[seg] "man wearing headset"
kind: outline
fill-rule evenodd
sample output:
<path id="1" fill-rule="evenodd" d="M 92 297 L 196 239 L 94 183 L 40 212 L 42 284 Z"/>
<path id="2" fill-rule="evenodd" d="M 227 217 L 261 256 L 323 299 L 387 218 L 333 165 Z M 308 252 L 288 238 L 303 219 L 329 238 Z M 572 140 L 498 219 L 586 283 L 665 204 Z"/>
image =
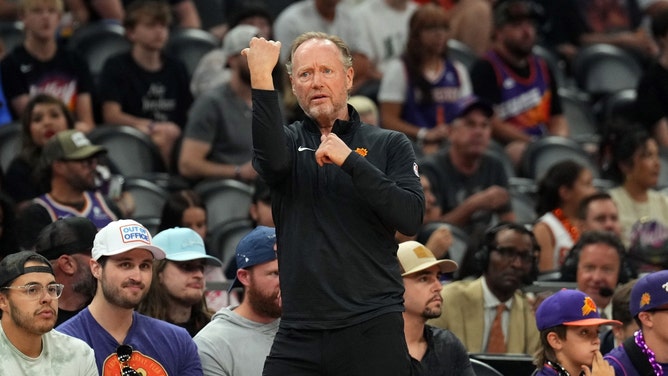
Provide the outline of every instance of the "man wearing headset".
<path id="1" fill-rule="evenodd" d="M 588 231 L 583 233 L 578 241 L 573 247 L 564 262 L 561 269 L 561 281 L 575 281 L 578 289 L 592 298 L 598 307 L 600 315 L 605 318 L 612 318 L 612 307 L 611 298 L 618 283 L 625 283 L 635 274 L 624 260 L 625 249 L 618 236 L 608 231 Z"/>
<path id="2" fill-rule="evenodd" d="M 471 353 L 485 352 L 490 353 L 517 353 L 532 354 L 539 348 L 539 336 L 530 303 L 519 289 L 522 285 L 531 283 L 537 272 L 536 258 L 538 247 L 533 234 L 523 226 L 515 223 L 502 223 L 486 231 L 481 248 L 473 255 L 480 266 L 482 275 L 478 279 L 453 282 L 443 288 L 441 295 L 448 304 L 448 314 L 429 321 L 430 325 L 450 330 L 460 339 Z"/>

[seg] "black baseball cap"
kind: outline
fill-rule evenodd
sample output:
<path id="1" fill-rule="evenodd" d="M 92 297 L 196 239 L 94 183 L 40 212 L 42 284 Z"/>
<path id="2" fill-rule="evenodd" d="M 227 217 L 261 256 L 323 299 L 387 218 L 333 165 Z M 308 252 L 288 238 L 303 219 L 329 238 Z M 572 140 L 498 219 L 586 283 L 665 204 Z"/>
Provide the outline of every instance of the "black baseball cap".
<path id="1" fill-rule="evenodd" d="M 97 229 L 95 225 L 88 219 L 83 217 L 68 217 L 59 219 L 42 229 L 38 235 L 35 250 L 49 260 L 54 260 L 58 258 L 62 255 L 82 254 L 86 254 L 90 255 Z"/>
<path id="2" fill-rule="evenodd" d="M 53 269 L 49 261 L 41 255 L 33 251 L 21 251 L 8 255 L 0 261 L 0 287 L 6 287 L 10 284 L 17 278 L 24 274 L 36 272 L 54 274 Z M 26 267 L 25 264 L 29 261 L 34 261 L 45 264 L 43 265 Z"/>
<path id="3" fill-rule="evenodd" d="M 541 6 L 530 0 L 499 0 L 495 5 L 493 11 L 494 26 L 498 28 L 510 23 L 522 21 L 527 19 L 535 21 L 540 21 L 543 17 L 543 10 Z"/>

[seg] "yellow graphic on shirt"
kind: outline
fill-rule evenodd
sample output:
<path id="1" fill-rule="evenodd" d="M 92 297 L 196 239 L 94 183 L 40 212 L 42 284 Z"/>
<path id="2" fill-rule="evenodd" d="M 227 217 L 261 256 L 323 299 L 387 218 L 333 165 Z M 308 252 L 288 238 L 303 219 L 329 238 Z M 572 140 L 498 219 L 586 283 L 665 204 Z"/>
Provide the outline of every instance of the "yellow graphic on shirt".
<path id="1" fill-rule="evenodd" d="M 134 350 L 130 359 L 126 365 L 130 367 L 143 376 L 167 376 L 168 374 L 162 365 L 157 360 L 145 355 L 138 351 Z M 112 353 L 106 358 L 103 364 L 101 376 L 117 376 L 121 374 L 121 365 L 116 354 Z"/>

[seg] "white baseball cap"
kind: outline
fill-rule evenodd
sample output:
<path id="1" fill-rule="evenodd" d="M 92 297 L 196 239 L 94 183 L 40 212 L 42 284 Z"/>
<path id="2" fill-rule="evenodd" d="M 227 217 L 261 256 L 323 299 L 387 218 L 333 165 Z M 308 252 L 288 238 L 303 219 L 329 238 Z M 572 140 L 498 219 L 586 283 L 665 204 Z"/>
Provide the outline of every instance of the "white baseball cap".
<path id="1" fill-rule="evenodd" d="M 94 239 L 93 246 L 91 253 L 94 260 L 98 260 L 101 256 L 111 256 L 120 254 L 136 248 L 146 249 L 151 252 L 156 260 L 160 260 L 165 258 L 165 253 L 160 247 L 153 245 L 151 234 L 143 225 L 133 220 L 125 219 L 111 222 L 97 233 Z"/>

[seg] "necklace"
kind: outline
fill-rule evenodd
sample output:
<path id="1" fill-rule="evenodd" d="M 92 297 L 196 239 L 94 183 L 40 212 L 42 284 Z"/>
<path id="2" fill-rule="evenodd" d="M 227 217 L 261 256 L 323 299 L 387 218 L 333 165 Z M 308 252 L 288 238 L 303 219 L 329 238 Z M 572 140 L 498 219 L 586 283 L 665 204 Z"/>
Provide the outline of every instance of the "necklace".
<path id="1" fill-rule="evenodd" d="M 569 234 L 573 241 L 576 242 L 579 238 L 579 230 L 573 225 L 571 223 L 560 208 L 555 208 L 552 212 Z"/>
<path id="2" fill-rule="evenodd" d="M 570 376 L 570 373 L 563 368 L 559 363 L 553 362 L 549 360 L 546 360 L 546 364 L 550 367 L 556 371 L 558 376 Z"/>
<path id="3" fill-rule="evenodd" d="M 657 361 L 654 353 L 647 345 L 644 338 L 642 331 L 638 329 L 634 334 L 635 343 L 647 357 L 648 360 L 654 371 L 655 375 L 659 376 L 663 376 L 663 370 L 661 366 Z"/>

